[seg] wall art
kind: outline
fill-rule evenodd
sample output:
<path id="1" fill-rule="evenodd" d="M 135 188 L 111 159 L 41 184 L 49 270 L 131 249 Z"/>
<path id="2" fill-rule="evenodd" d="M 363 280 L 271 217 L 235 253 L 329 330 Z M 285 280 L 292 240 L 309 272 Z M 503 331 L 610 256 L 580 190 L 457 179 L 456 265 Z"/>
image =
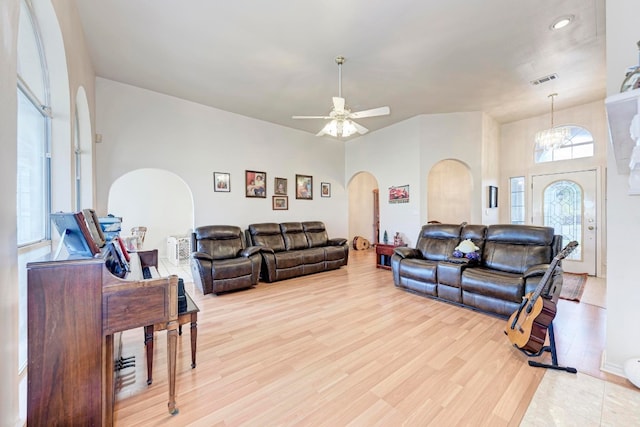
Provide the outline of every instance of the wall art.
<path id="1" fill-rule="evenodd" d="M 245 173 L 246 197 L 251 197 L 266 198 L 266 172 L 260 172 L 256 171 L 246 170 Z"/>

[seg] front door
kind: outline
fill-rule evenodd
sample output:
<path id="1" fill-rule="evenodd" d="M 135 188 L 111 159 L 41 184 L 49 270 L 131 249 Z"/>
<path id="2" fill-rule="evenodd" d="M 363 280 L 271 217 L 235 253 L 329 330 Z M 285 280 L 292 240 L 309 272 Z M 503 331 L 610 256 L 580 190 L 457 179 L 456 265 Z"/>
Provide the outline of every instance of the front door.
<path id="1" fill-rule="evenodd" d="M 563 246 L 573 240 L 578 241 L 579 245 L 568 258 L 562 261 L 562 267 L 564 271 L 576 273 L 587 273 L 591 275 L 596 275 L 597 219 L 596 203 L 597 187 L 596 170 L 588 170 L 573 172 L 532 176 L 532 224 L 555 227 L 556 233 L 563 235 Z"/>

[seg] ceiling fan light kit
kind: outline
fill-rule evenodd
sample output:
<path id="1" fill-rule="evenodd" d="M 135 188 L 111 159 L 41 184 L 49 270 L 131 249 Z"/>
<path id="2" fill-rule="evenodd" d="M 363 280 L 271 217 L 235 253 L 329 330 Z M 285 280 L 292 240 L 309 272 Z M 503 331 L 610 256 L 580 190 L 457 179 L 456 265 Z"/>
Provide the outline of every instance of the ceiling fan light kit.
<path id="1" fill-rule="evenodd" d="M 341 68 L 346 59 L 342 56 L 338 56 L 334 59 L 338 67 L 338 96 L 333 98 L 333 108 L 328 116 L 292 116 L 293 119 L 324 119 L 331 120 L 318 132 L 317 136 L 328 135 L 338 138 L 345 138 L 358 133 L 363 136 L 369 130 L 351 119 L 356 119 L 386 115 L 390 114 L 390 108 L 386 106 L 352 113 L 346 106 L 346 102 L 342 95 L 342 79 Z"/>

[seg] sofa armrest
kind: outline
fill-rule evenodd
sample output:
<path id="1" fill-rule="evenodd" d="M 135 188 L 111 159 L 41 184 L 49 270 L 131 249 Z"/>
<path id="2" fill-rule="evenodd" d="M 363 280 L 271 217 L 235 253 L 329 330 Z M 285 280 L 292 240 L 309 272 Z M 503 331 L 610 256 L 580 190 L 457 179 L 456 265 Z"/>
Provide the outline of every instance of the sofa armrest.
<path id="1" fill-rule="evenodd" d="M 402 258 L 412 258 L 423 259 L 422 254 L 418 249 L 405 247 L 398 247 L 394 249 L 394 253 Z"/>
<path id="2" fill-rule="evenodd" d="M 445 262 L 467 266 L 474 266 L 478 264 L 478 261 L 474 259 L 469 259 L 465 257 L 459 257 L 449 256 L 445 261 Z"/>
<path id="3" fill-rule="evenodd" d="M 257 245 L 259 246 L 254 246 L 258 248 L 259 248 L 259 252 L 261 252 L 273 254 L 276 252 L 270 247 L 262 245 Z"/>
<path id="4" fill-rule="evenodd" d="M 206 253 L 202 252 L 193 252 L 192 254 L 192 258 L 197 259 L 212 261 L 213 259 L 214 258 L 210 255 Z"/>
<path id="5" fill-rule="evenodd" d="M 259 246 L 250 246 L 240 251 L 239 255 L 243 257 L 249 257 L 260 252 L 263 248 Z"/>
<path id="6" fill-rule="evenodd" d="M 528 268 L 523 274 L 523 278 L 527 278 L 531 277 L 540 276 L 544 275 L 550 266 L 550 264 L 537 264 Z"/>
<path id="7" fill-rule="evenodd" d="M 328 239 L 327 241 L 327 245 L 332 246 L 340 246 L 344 245 L 347 241 L 347 239 L 343 238 L 335 238 L 331 239 Z"/>

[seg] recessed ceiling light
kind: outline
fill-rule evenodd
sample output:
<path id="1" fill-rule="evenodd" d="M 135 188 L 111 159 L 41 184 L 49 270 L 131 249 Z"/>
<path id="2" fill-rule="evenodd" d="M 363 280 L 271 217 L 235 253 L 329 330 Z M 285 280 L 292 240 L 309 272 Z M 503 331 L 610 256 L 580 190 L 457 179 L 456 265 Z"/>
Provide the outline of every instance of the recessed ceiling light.
<path id="1" fill-rule="evenodd" d="M 573 21 L 574 17 L 573 15 L 565 15 L 554 20 L 550 27 L 551 30 L 558 30 L 567 26 Z"/>

